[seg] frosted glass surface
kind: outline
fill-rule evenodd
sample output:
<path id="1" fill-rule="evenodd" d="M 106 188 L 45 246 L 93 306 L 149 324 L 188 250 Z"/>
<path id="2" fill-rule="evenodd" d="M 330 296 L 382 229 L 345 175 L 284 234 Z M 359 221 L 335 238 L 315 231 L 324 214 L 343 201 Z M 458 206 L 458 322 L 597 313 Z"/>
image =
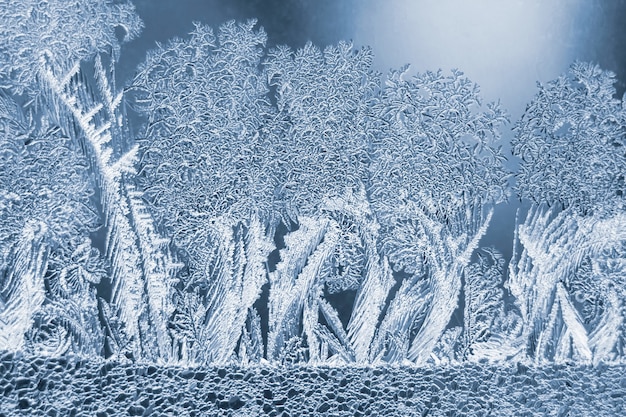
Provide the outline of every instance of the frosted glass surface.
<path id="1" fill-rule="evenodd" d="M 235 415 L 556 415 L 624 415 L 626 323 L 626 121 L 622 31 L 614 19 L 626 10 L 622 2 L 520 2 L 504 7 L 501 2 L 376 2 L 233 1 L 123 2 L 112 0 L 0 0 L 0 416 Z"/>

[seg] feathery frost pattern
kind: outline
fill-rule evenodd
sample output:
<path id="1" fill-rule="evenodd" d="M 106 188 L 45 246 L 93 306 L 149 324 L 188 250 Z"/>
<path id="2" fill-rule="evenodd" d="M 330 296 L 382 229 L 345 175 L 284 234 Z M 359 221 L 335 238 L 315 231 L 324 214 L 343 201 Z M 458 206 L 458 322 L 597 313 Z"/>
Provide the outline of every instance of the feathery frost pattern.
<path id="1" fill-rule="evenodd" d="M 45 230 L 45 225 L 27 224 L 14 249 L 15 254 L 9 254 L 15 260 L 9 271 L 2 271 L 5 278 L 2 289 L 2 296 L 4 303 L 0 321 L 2 333 L 0 337 L 1 349 L 6 350 L 19 350 L 23 348 L 25 334 L 32 325 L 33 315 L 41 306 L 45 300 L 43 275 L 47 264 L 47 255 L 43 241 Z"/>
<path id="2" fill-rule="evenodd" d="M 170 344 L 165 342 L 167 336 L 164 316 L 167 312 L 166 295 L 160 286 L 167 285 L 163 282 L 167 277 L 168 262 L 156 259 L 151 246 L 159 243 L 154 238 L 151 224 L 152 220 L 143 209 L 138 195 L 124 187 L 124 175 L 134 175 L 134 164 L 138 147 L 134 146 L 114 160 L 113 155 L 115 147 L 110 143 L 114 134 L 118 136 L 118 148 L 123 145 L 122 130 L 117 117 L 117 107 L 121 102 L 121 96 L 112 94 L 99 56 L 95 58 L 94 70 L 97 83 L 104 104 L 95 102 L 98 97 L 81 75 L 80 64 L 76 64 L 68 75 L 57 77 L 46 62 L 41 63 L 44 67 L 43 75 L 53 94 L 52 100 L 57 100 L 58 105 L 64 105 L 80 130 L 75 133 L 89 156 L 98 186 L 104 218 L 108 228 L 106 252 L 111 262 L 112 303 L 119 309 L 121 319 L 132 342 L 131 353 L 137 357 L 168 359 L 167 355 L 170 350 Z M 160 338 L 155 337 L 152 330 L 146 326 L 142 329 L 138 320 L 142 310 L 151 308 L 150 320 Z M 153 344 L 159 344 L 159 354 L 152 357 Z M 144 302 L 144 286 L 150 303 L 146 306 Z M 139 231 L 133 224 L 139 224 Z M 69 124 L 65 129 L 70 130 Z"/>
<path id="3" fill-rule="evenodd" d="M 587 362 L 611 361 L 618 354 L 614 350 L 620 336 L 620 331 L 607 335 L 607 328 L 616 330 L 622 327 L 623 317 L 609 310 L 604 312 L 605 316 L 596 329 L 590 323 L 583 321 L 581 314 L 575 307 L 576 297 L 567 290 L 571 281 L 583 279 L 598 279 L 597 285 L 604 287 L 607 300 L 614 303 L 617 295 L 613 283 L 606 276 L 608 272 L 603 265 L 614 260 L 606 256 L 614 253 L 618 256 L 623 256 L 622 248 L 626 234 L 623 224 L 626 217 L 621 213 L 602 219 L 591 217 L 582 217 L 574 212 L 563 211 L 554 217 L 551 211 L 536 210 L 530 213 L 525 223 L 519 226 L 517 233 L 520 245 L 524 248 L 515 263 L 511 263 L 509 288 L 519 301 L 520 310 L 526 324 L 523 337 L 530 345 L 527 352 L 537 361 L 553 360 L 560 362 L 572 359 Z M 584 267 L 589 264 L 595 266 L 593 272 Z M 603 339 L 596 337 L 600 333 L 610 337 Z M 593 334 L 593 344 L 589 339 Z M 623 258 L 616 261 L 623 262 Z"/>
<path id="4" fill-rule="evenodd" d="M 524 222 L 516 227 L 515 257 L 509 266 L 508 285 L 522 316 L 523 329 L 519 345 L 523 354 L 540 364 L 547 361 L 593 363 L 623 361 L 624 316 L 617 300 L 625 287 L 622 272 L 626 226 L 624 222 L 624 175 L 626 164 L 624 149 L 624 134 L 625 124 L 623 102 L 615 99 L 615 75 L 592 64 L 578 62 L 572 65 L 568 73 L 541 88 L 517 126 L 512 152 L 522 158 L 518 179 L 518 193 L 534 202 Z"/>
<path id="5" fill-rule="evenodd" d="M 395 369 L 399 372 L 422 367 L 537 367 L 623 365 L 626 359 L 626 185 L 626 115 L 622 100 L 615 99 L 615 75 L 589 63 L 574 63 L 567 74 L 541 86 L 513 130 L 512 155 L 521 161 L 516 172 L 509 172 L 499 141 L 509 118 L 498 103 L 483 103 L 478 86 L 458 70 L 409 74 L 408 66 L 382 76 L 372 70 L 372 51 L 343 42 L 320 49 L 310 43 L 295 51 L 284 45 L 266 49 L 267 35 L 254 21 L 224 23 L 217 31 L 197 22 L 187 38 L 175 38 L 149 52 L 133 78 L 118 88 L 115 71 L 122 43 L 138 36 L 142 25 L 131 4 L 106 0 L 0 1 L 0 349 L 28 357 L 79 358 L 153 367 L 271 366 L 275 373 L 287 369 Z M 499 204 L 505 204 L 512 192 L 525 202 L 517 215 L 512 259 L 506 259 L 498 249 L 480 247 Z M 221 408 L 243 408 L 246 398 L 214 399 Z"/>

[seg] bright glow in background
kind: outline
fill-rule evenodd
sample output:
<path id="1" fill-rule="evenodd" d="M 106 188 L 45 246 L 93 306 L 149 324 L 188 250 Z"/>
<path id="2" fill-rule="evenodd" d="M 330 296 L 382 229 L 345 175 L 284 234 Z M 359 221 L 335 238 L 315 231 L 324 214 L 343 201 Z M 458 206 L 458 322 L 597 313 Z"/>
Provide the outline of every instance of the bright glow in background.
<path id="1" fill-rule="evenodd" d="M 589 32 L 582 30 L 585 21 L 594 11 L 593 2 L 581 0 L 555 1 L 527 0 L 385 0 L 364 0 L 354 22 L 354 39 L 356 44 L 371 46 L 375 54 L 375 67 L 382 72 L 410 63 L 412 72 L 442 69 L 448 71 L 453 68 L 461 69 L 470 79 L 479 84 L 485 101 L 500 101 L 511 117 L 511 123 L 502 134 L 505 155 L 510 155 L 509 143 L 513 133 L 510 129 L 523 113 L 526 105 L 535 94 L 537 81 L 545 82 L 557 78 L 576 59 L 583 59 L 581 52 L 587 44 Z M 515 216 L 519 204 L 513 195 L 510 204 L 498 206 L 491 226 L 481 245 L 493 245 L 509 258 L 511 254 Z M 510 156 L 508 166 L 515 170 L 518 162 Z"/>
<path id="2" fill-rule="evenodd" d="M 526 102 L 534 96 L 536 82 L 554 79 L 574 61 L 585 38 L 579 22 L 589 10 L 592 2 L 581 0 L 555 1 L 527 0 L 479 0 L 475 1 L 459 0 L 366 0 L 359 9 L 354 30 L 354 39 L 361 45 L 370 45 L 375 52 L 377 69 L 384 72 L 390 67 L 396 68 L 406 63 L 412 63 L 411 69 L 418 71 L 458 68 L 480 85 L 484 97 L 489 101 L 500 99 L 503 104 L 512 114 L 514 120 L 521 116 Z"/>

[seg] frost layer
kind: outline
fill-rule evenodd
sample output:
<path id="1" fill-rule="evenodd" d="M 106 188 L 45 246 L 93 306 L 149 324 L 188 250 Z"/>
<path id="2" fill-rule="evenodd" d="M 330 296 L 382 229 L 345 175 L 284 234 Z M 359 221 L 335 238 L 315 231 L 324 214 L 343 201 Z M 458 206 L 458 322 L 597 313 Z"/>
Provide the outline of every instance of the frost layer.
<path id="1" fill-rule="evenodd" d="M 546 366 L 541 368 L 528 368 L 522 365 L 491 366 L 471 365 L 431 368 L 401 367 L 208 367 L 189 369 L 95 361 L 78 361 L 72 358 L 42 359 L 26 359 L 8 354 L 2 358 L 0 368 L 0 416 L 115 416 L 119 415 L 244 416 L 268 415 L 273 416 L 323 415 L 344 416 L 382 415 L 403 417 L 432 415 L 443 416 L 610 416 L 623 415 L 626 392 L 625 366 L 595 367 Z"/>

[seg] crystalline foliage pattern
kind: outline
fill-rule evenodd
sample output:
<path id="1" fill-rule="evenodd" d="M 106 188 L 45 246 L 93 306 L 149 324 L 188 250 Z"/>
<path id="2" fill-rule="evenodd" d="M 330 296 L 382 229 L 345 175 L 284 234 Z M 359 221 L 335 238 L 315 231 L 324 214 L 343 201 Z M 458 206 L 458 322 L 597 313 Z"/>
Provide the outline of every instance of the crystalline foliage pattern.
<path id="1" fill-rule="evenodd" d="M 132 5 L 118 1 L 64 0 L 0 2 L 0 350 L 11 352 L 0 355 L 0 412 L 70 414 L 76 410 L 98 415 L 202 412 L 211 415 L 253 415 L 295 410 L 312 414 L 357 415 L 372 412 L 421 416 L 433 409 L 466 415 L 521 412 L 549 414 L 620 414 L 624 407 L 618 372 L 626 354 L 626 216 L 624 201 L 626 166 L 624 102 L 614 98 L 614 75 L 591 64 L 575 63 L 565 75 L 541 86 L 514 130 L 513 155 L 521 159 L 515 191 L 525 202 L 517 219 L 510 264 L 495 249 L 479 248 L 497 204 L 507 202 L 510 176 L 498 142 L 508 117 L 498 103 L 483 104 L 478 86 L 457 70 L 408 75 L 408 67 L 391 71 L 385 79 L 372 70 L 372 51 L 343 42 L 321 49 L 310 43 L 295 51 L 285 46 L 266 48 L 267 34 L 254 21 L 225 23 L 215 31 L 197 22 L 188 37 L 172 40 L 149 52 L 126 88 L 118 87 L 115 71 L 122 43 L 136 37 L 143 26 Z M 73 388 L 90 377 L 99 384 L 97 396 Z M 170 383 L 183 389 L 173 397 L 163 394 Z M 515 388 L 516 410 L 504 404 Z M 603 387 L 602 375 L 610 375 L 612 388 Z"/>

